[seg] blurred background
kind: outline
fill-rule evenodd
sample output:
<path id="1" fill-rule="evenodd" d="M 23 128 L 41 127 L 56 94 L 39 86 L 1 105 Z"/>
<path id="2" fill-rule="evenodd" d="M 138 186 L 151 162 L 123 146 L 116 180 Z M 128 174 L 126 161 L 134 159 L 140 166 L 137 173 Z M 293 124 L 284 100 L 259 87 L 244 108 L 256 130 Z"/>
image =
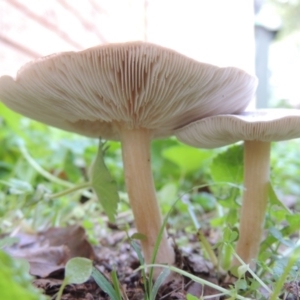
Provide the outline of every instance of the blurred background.
<path id="1" fill-rule="evenodd" d="M 90 0 L 84 1 L 58 0 L 39 1 L 33 0 L 0 0 L 0 75 L 6 74 L 14 76 L 19 68 L 27 62 L 38 57 L 62 51 L 77 51 L 100 44 L 138 40 L 152 42 L 171 48 L 198 60 L 222 66 L 235 66 L 252 73 L 256 72 L 260 80 L 256 102 L 257 107 L 266 107 L 280 105 L 299 106 L 298 80 L 300 73 L 300 0 L 192 0 Z M 251 103 L 253 109 L 255 103 Z"/>
<path id="2" fill-rule="evenodd" d="M 156 43 L 173 49 L 197 60 L 221 66 L 235 66 L 257 75 L 260 81 L 256 97 L 249 107 L 300 107 L 299 77 L 300 73 L 300 0 L 113 0 L 87 0 L 83 1 L 61 0 L 0 0 L 0 76 L 5 75 L 15 76 L 20 67 L 35 58 L 63 51 L 78 51 L 101 44 L 139 40 Z M 90 223 L 85 210 L 94 210 L 93 203 L 85 208 L 76 206 L 78 193 L 73 196 L 74 202 L 65 196 L 49 205 L 40 203 L 44 191 L 58 192 L 65 188 L 88 180 L 88 172 L 97 150 L 97 141 L 61 131 L 30 120 L 14 113 L 0 103 L 0 209 L 0 220 L 11 213 L 11 219 L 23 220 L 23 214 L 45 226 L 45 219 L 50 219 L 53 224 L 60 224 L 63 219 L 70 223 L 70 213 L 75 219 L 80 218 L 87 229 Z M 209 189 L 198 189 L 194 187 L 211 182 L 211 161 L 218 151 L 196 149 L 183 145 L 173 139 L 154 141 L 152 147 L 153 169 L 158 195 L 164 214 L 181 192 L 193 190 L 194 200 L 201 204 L 199 209 L 208 205 L 211 210 L 216 204 Z M 300 196 L 300 178 L 299 141 L 295 140 L 294 144 L 276 143 L 272 152 L 273 170 L 273 182 L 286 195 Z M 110 142 L 106 162 L 121 191 L 125 191 L 122 167 L 121 151 L 119 143 Z M 39 202 L 41 206 L 34 219 L 30 207 L 26 213 L 23 208 L 28 206 L 28 202 L 33 203 Z M 0 223 L 0 232 L 8 230 L 14 223 Z M 52 175 L 68 182 L 58 182 Z M 23 209 L 16 212 L 16 206 Z M 181 214 L 184 208 L 178 207 Z"/>

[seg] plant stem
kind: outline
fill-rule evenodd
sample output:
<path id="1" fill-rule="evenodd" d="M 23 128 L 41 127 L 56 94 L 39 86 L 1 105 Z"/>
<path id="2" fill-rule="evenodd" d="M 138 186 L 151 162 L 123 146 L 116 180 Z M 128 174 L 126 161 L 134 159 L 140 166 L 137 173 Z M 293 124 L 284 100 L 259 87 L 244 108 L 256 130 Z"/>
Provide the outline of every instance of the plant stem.
<path id="1" fill-rule="evenodd" d="M 86 189 L 91 187 L 91 182 L 86 182 L 75 186 L 71 188 L 57 193 L 46 195 L 44 196 L 48 199 L 52 199 L 61 197 L 74 192 L 82 189 Z"/>
<path id="2" fill-rule="evenodd" d="M 253 259 L 256 259 L 259 252 L 259 248 L 262 236 L 267 205 L 268 195 L 269 174 L 270 164 L 270 142 L 252 141 L 245 141 L 244 148 L 244 188 L 243 201 L 241 210 L 239 234 L 239 239 L 237 243 L 236 250 L 237 254 L 246 264 L 250 263 L 253 268 Z M 234 267 L 241 264 L 234 257 L 233 263 Z"/>
<path id="3" fill-rule="evenodd" d="M 19 149 L 24 157 L 31 166 L 32 167 L 40 174 L 47 179 L 52 182 L 57 183 L 63 186 L 67 187 L 71 187 L 75 186 L 71 183 L 67 181 L 61 179 L 51 174 L 42 168 L 29 154 L 26 148 L 22 145 L 21 146 L 20 144 Z"/>
<path id="4" fill-rule="evenodd" d="M 61 300 L 61 299 L 63 292 L 63 291 L 67 284 L 67 281 L 64 279 L 56 296 L 55 300 Z"/>
<path id="5" fill-rule="evenodd" d="M 217 284 L 215 284 L 211 282 L 201 278 L 195 275 L 193 275 L 186 271 L 184 271 L 178 268 L 173 266 L 169 266 L 158 264 L 145 265 L 148 267 L 162 268 L 166 268 L 170 270 L 188 278 L 194 281 L 199 283 L 204 286 L 208 286 L 217 290 L 226 295 L 227 295 L 231 296 L 234 292 L 234 291 L 226 289 Z M 252 300 L 250 299 L 239 295 L 235 295 L 234 299 L 247 300 Z M 141 269 L 146 266 L 140 266 L 139 268 L 134 271 L 142 270 Z"/>
<path id="6" fill-rule="evenodd" d="M 30 155 L 27 150 L 23 145 L 19 145 L 19 149 L 26 160 L 31 166 L 34 169 L 40 174 L 47 179 L 52 182 L 59 184 L 68 188 L 72 188 L 76 187 L 73 183 L 63 180 L 55 176 L 48 172 L 39 165 Z M 92 194 L 90 192 L 86 191 L 85 190 L 82 194 L 87 197 L 91 197 Z"/>
<path id="7" fill-rule="evenodd" d="M 157 201 L 151 167 L 151 157 L 150 153 L 151 139 L 151 131 L 146 129 L 134 129 L 120 128 L 125 178 L 126 185 L 132 210 L 134 215 L 136 228 L 138 232 L 146 236 L 146 239 L 141 241 L 144 258 L 147 264 L 151 262 L 154 251 L 155 244 L 159 234 L 160 229 L 162 225 L 162 219 L 159 207 Z M 166 232 L 164 230 L 155 261 L 155 262 L 160 263 L 174 264 L 175 254 L 173 249 L 167 238 Z"/>
<path id="8" fill-rule="evenodd" d="M 261 280 L 261 277 L 260 277 L 250 268 L 248 264 L 246 265 L 237 254 L 235 254 L 236 260 L 239 261 L 240 265 L 246 267 L 246 271 L 250 273 L 253 278 L 270 294 L 272 293 L 272 292 L 268 286 Z M 232 247 L 231 244 L 230 247 Z M 232 249 L 233 251 L 233 248 Z"/>

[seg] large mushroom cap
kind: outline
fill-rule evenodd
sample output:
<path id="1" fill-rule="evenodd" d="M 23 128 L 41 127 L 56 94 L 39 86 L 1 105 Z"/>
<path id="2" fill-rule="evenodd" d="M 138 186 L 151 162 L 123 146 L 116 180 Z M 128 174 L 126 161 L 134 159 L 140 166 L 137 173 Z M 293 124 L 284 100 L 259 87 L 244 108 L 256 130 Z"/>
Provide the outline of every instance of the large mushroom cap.
<path id="1" fill-rule="evenodd" d="M 46 57 L 25 65 L 19 72 L 15 80 L 7 75 L 0 78 L 0 100 L 11 109 L 31 118 L 49 125 L 88 136 L 115 139 L 119 139 L 117 126 L 127 126 L 131 128 L 147 128 L 152 130 L 155 137 L 168 135 L 175 129 L 201 118 L 217 114 L 236 113 L 242 112 L 252 98 L 256 88 L 257 79 L 236 68 L 222 68 L 194 61 L 174 51 L 152 44 L 139 42 L 120 44 L 113 44 L 91 48 L 80 52 L 67 52 Z"/>
<path id="2" fill-rule="evenodd" d="M 260 109 L 255 111 L 245 111 L 238 115 L 221 115 L 209 117 L 192 123 L 180 129 L 175 132 L 176 137 L 182 142 L 195 147 L 208 148 L 215 148 L 231 144 L 240 141 L 258 141 L 267 142 L 287 140 L 300 137 L 300 110 L 296 109 Z"/>

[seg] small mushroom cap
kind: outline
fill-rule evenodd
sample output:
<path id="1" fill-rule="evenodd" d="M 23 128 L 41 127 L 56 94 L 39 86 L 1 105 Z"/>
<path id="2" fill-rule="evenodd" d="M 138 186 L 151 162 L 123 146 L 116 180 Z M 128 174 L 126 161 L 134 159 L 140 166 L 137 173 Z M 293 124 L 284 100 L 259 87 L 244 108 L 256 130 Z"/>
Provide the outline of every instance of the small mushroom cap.
<path id="1" fill-rule="evenodd" d="M 7 75 L 0 78 L 0 101 L 13 110 L 28 117 L 55 127 L 92 137 L 102 137 L 108 139 L 119 139 L 119 128 L 125 126 L 132 128 L 147 128 L 153 130 L 154 137 L 168 136 L 175 129 L 201 118 L 217 114 L 232 113 L 238 113 L 244 110 L 255 93 L 257 82 L 256 78 L 236 68 L 219 68 L 215 66 L 197 62 L 174 51 L 152 44 L 140 42 L 133 42 L 122 44 L 111 44 L 92 48 L 79 52 L 67 52 L 44 57 L 26 65 L 19 71 L 15 80 Z"/>
<path id="2" fill-rule="evenodd" d="M 300 137 L 300 110 L 296 109 L 259 109 L 254 111 L 245 111 L 238 115 L 219 115 L 206 118 L 192 123 L 180 129 L 175 132 L 176 137 L 182 142 L 194 147 L 205 148 L 215 148 L 231 144 L 240 141 L 258 141 L 267 142 L 288 140 Z"/>

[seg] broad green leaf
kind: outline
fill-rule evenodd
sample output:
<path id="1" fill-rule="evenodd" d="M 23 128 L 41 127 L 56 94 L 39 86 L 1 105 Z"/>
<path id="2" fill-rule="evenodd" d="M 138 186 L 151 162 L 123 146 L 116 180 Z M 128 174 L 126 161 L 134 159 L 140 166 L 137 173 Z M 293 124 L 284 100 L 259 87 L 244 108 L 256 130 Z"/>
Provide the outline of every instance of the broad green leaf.
<path id="1" fill-rule="evenodd" d="M 174 146 L 167 149 L 162 152 L 163 157 L 171 161 L 181 168 L 181 172 L 185 174 L 196 171 L 203 167 L 203 166 L 207 164 L 208 160 L 212 158 L 215 153 L 211 150 L 205 150 L 193 148 L 185 145 L 181 145 L 177 146 Z"/>
<path id="2" fill-rule="evenodd" d="M 75 284 L 79 284 L 83 283 L 88 280 L 92 273 L 93 268 L 93 264 L 92 261 L 86 258 L 80 257 L 76 257 L 71 259 L 67 262 L 65 269 L 65 278 L 68 284 L 71 283 Z"/>
<path id="3" fill-rule="evenodd" d="M 105 149 L 103 149 L 103 145 L 100 140 L 97 156 L 95 161 L 93 164 L 91 172 L 91 180 L 92 186 L 102 206 L 110 221 L 113 222 L 115 221 L 115 216 L 117 208 L 119 201 L 119 196 L 116 182 L 113 179 L 108 169 L 105 164 L 104 159 Z"/>
<path id="4" fill-rule="evenodd" d="M 92 261 L 86 258 L 78 257 L 77 257 L 70 259 L 67 263 L 65 269 L 65 277 L 56 296 L 56 300 L 61 300 L 63 292 L 64 289 L 67 284 L 81 284 L 88 280 L 89 278 L 92 274 L 93 269 L 93 265 Z"/>
<path id="5" fill-rule="evenodd" d="M 236 145 L 229 148 L 225 151 L 217 155 L 213 160 L 211 166 L 211 176 L 215 182 L 229 182 L 238 184 L 243 182 L 243 145 Z"/>

